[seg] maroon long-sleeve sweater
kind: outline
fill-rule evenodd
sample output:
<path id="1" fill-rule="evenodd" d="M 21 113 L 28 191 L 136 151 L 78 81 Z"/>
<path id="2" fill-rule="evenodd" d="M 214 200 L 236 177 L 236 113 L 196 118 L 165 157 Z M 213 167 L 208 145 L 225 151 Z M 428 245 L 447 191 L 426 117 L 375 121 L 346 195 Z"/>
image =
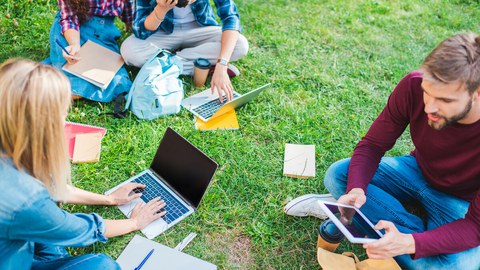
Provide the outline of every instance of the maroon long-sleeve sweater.
<path id="1" fill-rule="evenodd" d="M 413 234 L 416 250 L 415 259 L 428 256 L 460 252 L 480 245 L 480 120 L 470 125 L 453 124 L 439 131 L 429 127 L 427 116 L 424 111 L 423 92 L 421 87 L 422 76 L 419 72 L 414 71 L 403 78 L 392 93 L 385 108 L 374 122 L 367 133 L 357 145 L 354 151 L 349 168 L 347 192 L 354 188 L 361 188 L 365 191 L 370 180 L 373 176 L 384 153 L 393 147 L 397 139 L 409 125 L 412 140 L 415 147 L 412 153 L 415 157 L 424 176 L 433 187 L 445 193 L 450 194 L 469 201 L 470 205 L 465 218 L 452 222 L 432 230 Z"/>

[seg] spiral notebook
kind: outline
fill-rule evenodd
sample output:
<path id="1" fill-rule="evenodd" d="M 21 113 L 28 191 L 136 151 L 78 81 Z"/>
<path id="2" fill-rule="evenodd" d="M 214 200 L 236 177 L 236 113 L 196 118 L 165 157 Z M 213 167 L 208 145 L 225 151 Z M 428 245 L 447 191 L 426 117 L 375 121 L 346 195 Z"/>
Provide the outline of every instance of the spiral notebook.
<path id="1" fill-rule="evenodd" d="M 106 135 L 107 129 L 102 127 L 94 126 L 90 125 L 71 122 L 66 122 L 64 127 L 64 131 L 67 144 L 68 148 L 68 152 L 70 159 L 74 160 L 78 163 L 85 162 L 94 162 L 95 158 L 89 161 L 89 160 L 93 155 L 92 151 L 100 148 L 101 139 Z M 86 158 L 74 158 L 76 151 L 78 156 L 86 156 L 82 153 L 88 154 Z M 77 135 L 82 135 L 78 137 L 81 139 L 76 143 Z M 85 134 L 90 134 L 89 136 L 85 136 Z M 77 151 L 74 150 L 77 148 Z"/>

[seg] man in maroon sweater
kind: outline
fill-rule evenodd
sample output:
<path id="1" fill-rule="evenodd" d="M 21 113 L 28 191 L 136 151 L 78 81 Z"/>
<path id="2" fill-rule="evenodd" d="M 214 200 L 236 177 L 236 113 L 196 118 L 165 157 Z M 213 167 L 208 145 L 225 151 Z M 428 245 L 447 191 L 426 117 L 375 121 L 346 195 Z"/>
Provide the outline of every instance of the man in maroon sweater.
<path id="1" fill-rule="evenodd" d="M 378 229 L 385 229 L 385 235 L 378 241 L 363 245 L 370 258 L 381 259 L 394 257 L 402 267 L 410 269 L 480 269 L 480 37 L 472 34 L 461 34 L 446 39 L 427 56 L 419 71 L 414 71 L 403 78 L 390 96 L 386 106 L 356 147 L 352 157 L 334 163 L 325 174 L 325 186 L 340 203 L 354 205 L 362 210 Z M 288 204 L 295 207 L 286 207 L 287 214 L 302 216 L 308 215 L 319 216 L 321 211 L 315 202 L 319 195 L 306 195 Z M 385 153 L 393 147 L 396 141 L 408 126 L 415 149 L 409 155 L 398 157 L 383 157 Z M 425 221 L 405 209 L 403 203 L 420 202 L 426 213 Z"/>

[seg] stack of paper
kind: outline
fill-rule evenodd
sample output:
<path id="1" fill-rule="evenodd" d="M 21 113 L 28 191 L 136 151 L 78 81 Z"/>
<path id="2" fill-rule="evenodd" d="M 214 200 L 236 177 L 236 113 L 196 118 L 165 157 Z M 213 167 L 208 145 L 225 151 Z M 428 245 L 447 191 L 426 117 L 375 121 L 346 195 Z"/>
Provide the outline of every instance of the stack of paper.
<path id="1" fill-rule="evenodd" d="M 199 130 L 205 131 L 221 129 L 230 130 L 234 130 L 239 129 L 239 126 L 235 111 L 236 110 L 232 110 L 220 116 L 210 120 L 207 122 L 204 121 L 195 116 L 195 128 Z"/>
<path id="2" fill-rule="evenodd" d="M 296 178 L 302 178 L 315 177 L 315 145 L 306 145 L 290 144 L 286 144 L 285 149 L 284 164 L 284 168 L 283 175 Z"/>
<path id="3" fill-rule="evenodd" d="M 66 122 L 64 129 L 65 135 L 68 147 L 69 156 L 73 163 L 77 163 L 98 162 L 100 157 L 101 142 L 107 130 L 105 128 L 70 122 Z"/>

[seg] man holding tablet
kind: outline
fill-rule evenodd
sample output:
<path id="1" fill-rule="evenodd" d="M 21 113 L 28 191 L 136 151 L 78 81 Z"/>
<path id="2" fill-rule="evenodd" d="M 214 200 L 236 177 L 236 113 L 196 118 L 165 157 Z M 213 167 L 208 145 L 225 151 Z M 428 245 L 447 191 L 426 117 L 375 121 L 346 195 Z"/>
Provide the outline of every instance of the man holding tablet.
<path id="1" fill-rule="evenodd" d="M 378 230 L 384 230 L 384 237 L 374 242 L 363 244 L 369 257 L 376 259 L 394 258 L 405 269 L 479 269 L 480 265 L 480 36 L 472 34 L 462 34 L 451 37 L 439 44 L 425 59 L 419 71 L 414 71 L 403 78 L 390 96 L 386 106 L 356 147 L 352 157 L 334 163 L 328 170 L 325 177 L 325 186 L 339 203 L 353 205 L 362 211 Z M 305 215 L 321 216 L 322 211 L 315 199 L 320 195 L 306 195 L 289 203 L 290 207 L 285 209 L 288 214 L 300 216 Z M 386 151 L 390 150 L 408 125 L 415 149 L 408 155 L 397 157 L 383 157 Z M 418 201 L 426 211 L 425 221 L 406 210 L 402 204 Z"/>
<path id="2" fill-rule="evenodd" d="M 340 204 L 332 202 L 318 201 L 318 203 L 323 212 L 328 216 L 335 225 L 350 242 L 360 244 L 373 242 L 381 238 L 384 234 L 374 229 L 374 225 L 367 219 L 361 211 L 353 206 Z"/>

